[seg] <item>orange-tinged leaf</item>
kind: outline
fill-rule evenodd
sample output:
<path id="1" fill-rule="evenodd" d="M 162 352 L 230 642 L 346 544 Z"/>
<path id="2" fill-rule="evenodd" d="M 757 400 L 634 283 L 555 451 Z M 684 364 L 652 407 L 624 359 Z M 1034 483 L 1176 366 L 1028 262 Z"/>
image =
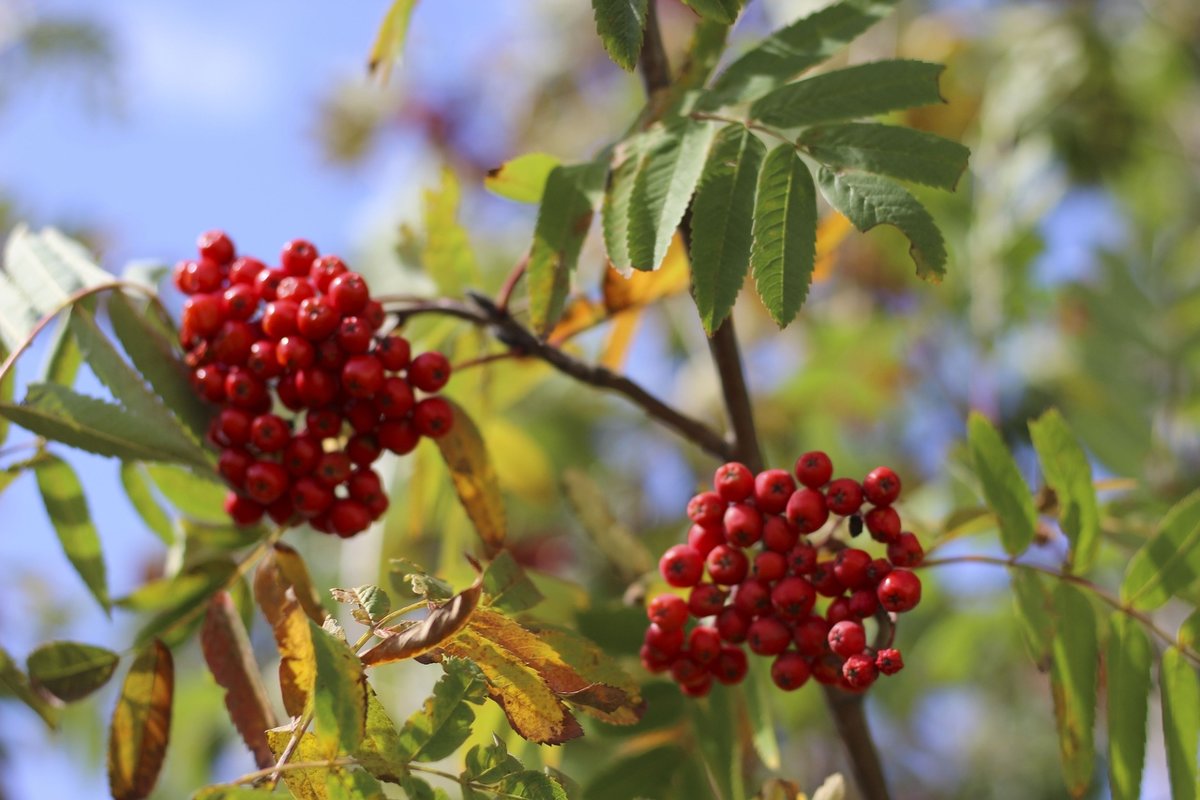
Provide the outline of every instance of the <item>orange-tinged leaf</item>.
<path id="1" fill-rule="evenodd" d="M 251 751 L 259 768 L 266 768 L 276 763 L 264 733 L 278 724 L 268 699 L 245 627 L 229 592 L 221 591 L 211 598 L 200 635 L 200 644 L 206 662 L 215 680 L 225 691 L 225 702 L 232 722 Z"/>
<path id="2" fill-rule="evenodd" d="M 305 614 L 291 586 L 286 581 L 275 559 L 275 552 L 270 552 L 262 561 L 256 571 L 253 586 L 255 598 L 271 626 L 281 658 L 279 670 L 281 692 L 285 709 L 290 716 L 298 716 L 303 713 L 311 693 L 316 673 L 315 657 L 308 625 L 309 619 Z"/>
<path id="3" fill-rule="evenodd" d="M 169 650 L 160 640 L 153 640 L 136 657 L 126 678 L 112 718 L 108 756 L 108 774 L 113 800 L 141 800 L 149 795 L 157 781 L 168 743 L 174 683 L 173 659 Z"/>
<path id="4" fill-rule="evenodd" d="M 832 269 L 835 261 L 836 251 L 852 229 L 852 225 L 847 217 L 837 212 L 832 212 L 819 222 L 817 230 L 815 262 L 812 281 L 816 283 L 828 279 L 832 273 Z"/>
<path id="5" fill-rule="evenodd" d="M 330 800 L 326 787 L 327 767 L 308 769 L 289 769 L 281 773 L 284 783 L 292 796 L 298 800 Z M 299 739 L 290 759 L 290 763 L 314 763 L 329 759 L 328 752 L 313 733 L 305 733 Z M 283 753 L 293 738 L 292 726 L 288 725 L 267 731 L 267 737 L 270 747 L 277 758 Z"/>
<path id="6" fill-rule="evenodd" d="M 396 630 L 395 635 L 390 636 L 363 654 L 361 660 L 366 667 L 415 657 L 431 650 L 458 633 L 467 625 L 473 614 L 478 612 L 479 601 L 482 593 L 482 582 L 478 579 L 472 586 L 456 595 L 444 604 L 432 608 L 428 616 L 420 623 Z"/>
<path id="7" fill-rule="evenodd" d="M 628 310 L 617 315 L 614 320 L 599 360 L 601 365 L 613 371 L 621 370 L 639 325 L 641 317 L 641 310 Z M 637 272 L 638 275 L 655 275 L 660 273 L 645 273 Z"/>
<path id="8" fill-rule="evenodd" d="M 604 275 L 602 289 L 605 307 L 610 314 L 632 308 L 645 306 L 665 297 L 686 291 L 690 285 L 690 269 L 686 251 L 681 234 L 677 230 L 672 239 L 664 259 L 658 270 L 652 272 L 634 271 L 627 279 L 610 264 Z"/>
<path id="9" fill-rule="evenodd" d="M 478 427 L 462 408 L 449 400 L 453 410 L 454 424 L 448 433 L 435 440 L 448 467 L 458 496 L 483 543 L 489 557 L 500 551 L 506 536 L 505 512 L 497 475 Z"/>
<path id="10" fill-rule="evenodd" d="M 275 563 L 284 579 L 292 588 L 296 598 L 307 615 L 320 626 L 328 615 L 322 604 L 311 579 L 303 559 L 295 549 L 278 541 L 273 546 Z"/>
<path id="11" fill-rule="evenodd" d="M 543 642 L 556 651 L 565 663 L 591 686 L 585 692 L 563 697 L 570 702 L 583 705 L 585 711 L 609 724 L 632 725 L 639 721 L 646 710 L 638 682 L 621 667 L 617 661 L 603 652 L 597 645 L 580 635 L 566 629 L 545 625 L 527 623 L 529 630 Z M 587 699 L 598 699 L 604 701 L 605 707 L 601 708 L 599 703 L 581 704 L 580 697 Z M 618 701 L 615 706 L 610 705 L 614 699 Z"/>
<path id="12" fill-rule="evenodd" d="M 555 346 L 559 346 L 577 334 L 596 326 L 608 319 L 604 309 L 598 302 L 586 297 L 578 296 L 568 302 L 560 319 L 548 336 L 546 341 Z"/>

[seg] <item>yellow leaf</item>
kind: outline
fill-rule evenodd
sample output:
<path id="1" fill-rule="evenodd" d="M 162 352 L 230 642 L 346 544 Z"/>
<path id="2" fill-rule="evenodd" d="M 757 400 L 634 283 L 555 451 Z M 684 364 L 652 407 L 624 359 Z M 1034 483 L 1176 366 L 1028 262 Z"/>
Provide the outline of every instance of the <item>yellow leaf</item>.
<path id="1" fill-rule="evenodd" d="M 273 545 L 275 563 L 286 583 L 290 585 L 299 603 L 307 615 L 320 626 L 329 615 L 322 605 L 302 557 L 296 550 L 288 545 L 278 542 Z"/>
<path id="2" fill-rule="evenodd" d="M 850 221 L 843 215 L 837 212 L 832 212 L 820 221 L 818 227 L 816 237 L 815 261 L 812 282 L 816 283 L 830 278 L 834 264 L 836 251 L 852 229 Z"/>
<path id="3" fill-rule="evenodd" d="M 364 653 L 361 659 L 364 666 L 371 666 L 416 657 L 436 647 L 462 630 L 477 609 L 482 592 L 482 580 L 477 580 L 472 586 L 456 595 L 444 604 L 433 608 L 427 617 L 419 623 L 403 628 L 392 629 L 395 633 Z"/>
<path id="4" fill-rule="evenodd" d="M 459 498 L 482 541 L 488 556 L 492 556 L 502 548 L 506 535 L 505 512 L 497 475 L 479 430 L 473 421 L 458 404 L 448 400 L 453 408 L 454 422 L 450 432 L 435 440 L 448 467 Z"/>
<path id="5" fill-rule="evenodd" d="M 464 285 L 478 284 L 479 280 L 479 269 L 466 231 L 457 220 L 460 192 L 458 183 L 452 170 L 447 167 L 442 169 L 440 189 L 423 192 L 423 205 L 425 240 L 421 255 L 422 264 L 442 295 L 460 295 Z"/>
<path id="6" fill-rule="evenodd" d="M 628 309 L 646 306 L 658 300 L 687 290 L 690 285 L 690 268 L 681 234 L 675 232 L 665 257 L 659 269 L 651 272 L 635 270 L 627 278 L 610 265 L 605 273 L 602 286 L 605 308 L 610 314 Z"/>
<path id="7" fill-rule="evenodd" d="M 379 29 L 368 60 L 368 71 L 379 78 L 382 83 L 386 83 L 390 75 L 392 64 L 400 56 L 405 41 L 410 19 L 416 0 L 394 0 L 389 9 Z"/>
<path id="8" fill-rule="evenodd" d="M 314 732 L 329 749 L 331 757 L 343 752 L 353 752 L 363 740 L 367 709 L 366 680 L 361 662 L 345 641 L 341 640 L 309 620 L 316 671 L 313 694 Z"/>
<path id="9" fill-rule="evenodd" d="M 624 695 L 617 706 L 608 710 L 592 706 L 582 706 L 588 713 L 611 724 L 622 725 L 632 725 L 640 720 L 645 710 L 645 704 L 641 696 L 639 683 L 620 666 L 616 660 L 605 653 L 594 643 L 570 630 L 539 623 L 526 623 L 529 630 L 557 652 L 574 671 L 593 687 L 600 686 L 617 690 Z M 568 702 L 575 702 L 577 698 L 567 697 Z M 618 696 L 610 692 L 613 698 Z"/>
<path id="10" fill-rule="evenodd" d="M 602 366 L 617 372 L 621 370 L 640 323 L 641 310 L 631 309 L 616 315 L 599 360 Z M 651 275 L 658 273 L 637 273 Z"/>
<path id="11" fill-rule="evenodd" d="M 281 773 L 286 787 L 296 800 L 328 800 L 325 777 L 327 768 L 285 770 Z M 324 747 L 312 733 L 305 733 L 300 739 L 290 758 L 292 763 L 307 763 L 325 761 L 329 757 Z M 283 726 L 267 731 L 267 737 L 271 748 L 277 759 L 287 747 L 293 736 L 292 726 Z"/>
<path id="12" fill-rule="evenodd" d="M 494 455 L 493 459 L 502 488 L 531 499 L 544 499 L 554 490 L 555 484 L 552 466 L 541 444 L 525 430 L 502 417 L 495 417 L 485 423 L 486 438 Z"/>
<path id="13" fill-rule="evenodd" d="M 139 800 L 148 796 L 156 783 L 168 744 L 174 683 L 173 661 L 169 649 L 156 638 L 138 653 L 126 678 L 112 718 L 108 756 L 109 783 L 114 800 Z"/>
<path id="14" fill-rule="evenodd" d="M 568 302 L 558 322 L 547 337 L 547 341 L 554 346 L 560 346 L 572 337 L 601 323 L 608 318 L 602 305 L 586 297 L 578 296 Z"/>
<path id="15" fill-rule="evenodd" d="M 276 561 L 275 552 L 270 552 L 262 561 L 256 571 L 253 587 L 255 598 L 271 626 L 281 658 L 279 669 L 281 693 L 285 709 L 291 717 L 303 714 L 309 700 L 316 675 L 315 655 L 308 626 L 309 622 L 291 586 L 286 580 Z"/>
<path id="16" fill-rule="evenodd" d="M 558 158 L 545 153 L 535 152 L 522 155 L 508 161 L 499 167 L 489 170 L 484 181 L 485 189 L 500 196 L 520 202 L 536 204 L 541 200 L 546 181 L 551 171 L 561 163 Z"/>

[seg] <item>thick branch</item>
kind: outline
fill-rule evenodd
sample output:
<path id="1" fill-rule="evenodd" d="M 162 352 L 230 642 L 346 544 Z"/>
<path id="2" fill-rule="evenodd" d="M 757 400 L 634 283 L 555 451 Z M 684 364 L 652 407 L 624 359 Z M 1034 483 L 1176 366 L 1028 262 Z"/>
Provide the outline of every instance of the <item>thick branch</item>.
<path id="1" fill-rule="evenodd" d="M 639 57 L 639 66 L 647 94 L 652 98 L 658 92 L 668 89 L 671 84 L 670 69 L 658 21 L 656 0 L 650 0 L 647 9 L 647 19 L 642 48 Z"/>

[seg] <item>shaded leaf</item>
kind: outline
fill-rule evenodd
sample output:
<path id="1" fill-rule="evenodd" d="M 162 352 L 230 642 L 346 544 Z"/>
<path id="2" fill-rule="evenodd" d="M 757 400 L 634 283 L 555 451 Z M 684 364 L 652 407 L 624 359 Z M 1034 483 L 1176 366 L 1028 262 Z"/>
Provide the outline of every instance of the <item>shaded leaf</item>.
<path id="1" fill-rule="evenodd" d="M 163 496 L 177 509 L 186 516 L 198 522 L 216 525 L 227 525 L 231 522 L 222 505 L 229 488 L 216 480 L 208 473 L 190 470 L 186 468 L 158 463 L 147 463 L 143 467 Z"/>
<path id="2" fill-rule="evenodd" d="M 628 273 L 632 268 L 629 241 L 630 206 L 637 175 L 655 137 L 661 133 L 659 128 L 631 136 L 617 144 L 613 150 L 611 167 L 602 203 L 602 229 L 606 250 L 610 263 L 619 271 Z"/>
<path id="3" fill-rule="evenodd" d="M 1146 747 L 1148 702 L 1151 686 L 1151 665 L 1153 654 L 1150 641 L 1138 622 L 1124 612 L 1114 612 L 1110 619 L 1110 633 L 1107 645 L 1107 721 L 1110 788 L 1114 800 L 1135 800 L 1139 797 Z"/>
<path id="4" fill-rule="evenodd" d="M 492 193 L 518 202 L 534 204 L 538 203 L 542 198 L 547 180 L 553 169 L 562 163 L 554 155 L 538 152 L 521 155 L 504 163 L 499 167 L 489 170 L 484 180 L 484 187 Z M 635 3 L 640 0 L 628 0 Z"/>
<path id="5" fill-rule="evenodd" d="M 0 697 L 12 696 L 19 700 L 40 716 L 50 729 L 57 729 L 59 718 L 59 709 L 33 689 L 27 677 L 4 649 L 0 646 Z"/>
<path id="6" fill-rule="evenodd" d="M 1051 648 L 1052 653 L 1051 684 L 1059 736 L 1060 751 L 1067 788 L 1073 797 L 1083 797 L 1092 780 L 1094 757 L 1093 733 L 1097 696 L 1097 664 L 1099 655 L 1094 611 L 1088 598 L 1079 589 L 1060 581 L 1054 590 L 1055 634 Z"/>
<path id="7" fill-rule="evenodd" d="M 362 663 L 346 643 L 334 637 L 318 624 L 309 620 L 310 637 L 316 670 L 313 692 L 314 730 L 318 738 L 326 743 L 330 757 L 342 752 L 352 752 L 359 746 L 364 734 L 367 701 L 366 682 Z"/>
<path id="8" fill-rule="evenodd" d="M 334 588 L 330 590 L 332 596 L 337 602 L 353 606 L 352 615 L 355 620 L 368 627 L 389 613 L 391 609 L 390 599 L 385 591 L 374 585 L 367 585 L 350 589 Z"/>
<path id="9" fill-rule="evenodd" d="M 713 143 L 701 174 L 692 206 L 692 241 L 691 256 L 694 298 L 706 331 L 711 335 L 729 315 L 743 284 L 749 264 L 756 185 L 765 150 L 761 141 L 744 126 L 730 125 L 722 129 Z"/>
<path id="10" fill-rule="evenodd" d="M 575 468 L 566 468 L 562 480 L 565 495 L 585 531 L 624 581 L 632 581 L 655 568 L 655 559 L 642 541 L 626 526 L 616 518 L 609 504 L 610 496 L 587 474 Z"/>
<path id="11" fill-rule="evenodd" d="M 1064 419 L 1057 409 L 1049 409 L 1037 420 L 1029 424 L 1032 441 L 1042 465 L 1047 484 L 1053 489 L 1058 500 L 1060 524 L 1071 545 L 1068 562 L 1071 568 L 1085 573 L 1095 560 L 1100 540 L 1100 520 L 1091 468 L 1086 454 Z"/>
<path id="12" fill-rule="evenodd" d="M 47 355 L 36 382 L 58 384 L 69 386 L 73 384 L 77 376 L 79 367 L 83 364 L 83 355 L 76 339 L 71 333 L 71 322 L 69 316 L 63 316 L 56 322 L 52 336 L 46 345 Z M 81 306 L 82 302 L 75 306 Z"/>
<path id="13" fill-rule="evenodd" d="M 558 782 L 545 773 L 532 770 L 525 770 L 506 776 L 499 784 L 500 790 L 509 794 L 529 800 L 568 800 L 566 793 Z"/>
<path id="14" fill-rule="evenodd" d="M 380 785 L 369 773 L 356 769 L 336 768 L 327 772 L 325 782 L 327 793 L 330 800 L 387 800 Z"/>
<path id="15" fill-rule="evenodd" d="M 263 558 L 256 570 L 253 585 L 255 599 L 271 626 L 281 660 L 279 668 L 280 686 L 284 707 L 289 716 L 297 717 L 303 714 L 311 693 L 316 674 L 315 656 L 309 626 L 309 620 L 278 566 L 273 550 Z"/>
<path id="16" fill-rule="evenodd" d="M 1195 650 L 1198 642 L 1200 642 L 1200 609 L 1192 612 L 1184 621 L 1181 625 L 1177 633 L 1177 640 L 1180 647 L 1186 649 Z"/>
<path id="17" fill-rule="evenodd" d="M 274 542 L 273 547 L 273 561 L 285 581 L 291 588 L 297 600 L 309 618 L 319 625 L 329 616 L 321 602 L 302 556 L 294 548 L 282 542 Z"/>
<path id="18" fill-rule="evenodd" d="M 806 297 L 814 269 L 817 238 L 816 217 L 816 191 L 809 170 L 790 145 L 784 144 L 776 148 L 768 155 L 760 173 L 753 213 L 753 248 L 750 255 L 750 264 L 758 294 L 777 325 L 784 327 L 794 319 Z"/>
<path id="19" fill-rule="evenodd" d="M 442 605 L 433 607 L 426 618 L 419 623 L 394 629 L 395 633 L 362 654 L 362 662 L 366 667 L 415 657 L 434 648 L 463 629 L 477 610 L 482 591 L 482 584 L 479 580 Z"/>
<path id="20" fill-rule="evenodd" d="M 683 0 L 686 4 L 703 17 L 724 24 L 732 24 L 736 19 L 741 8 L 743 0 Z"/>
<path id="21" fill-rule="evenodd" d="M 0 404 L 10 404 L 14 398 L 15 374 L 15 369 L 10 368 L 0 379 Z M 9 429 L 9 423 L 6 417 L 0 415 L 0 446 L 6 441 Z M 3 342 L 3 337 L 0 337 L 0 366 L 7 360 L 9 353 Z M 0 317 L 4 316 L 3 307 L 0 305 Z"/>
<path id="22" fill-rule="evenodd" d="M 910 241 L 909 253 L 916 265 L 918 277 L 937 283 L 944 276 L 947 256 L 941 233 L 925 207 L 903 187 L 885 178 L 856 173 L 835 173 L 823 167 L 819 171 L 818 180 L 822 193 L 828 202 L 848 218 L 860 232 L 866 232 L 879 225 L 892 225 L 899 229 Z"/>
<path id="23" fill-rule="evenodd" d="M 543 599 L 542 595 L 508 550 L 502 550 L 483 572 L 482 583 L 485 604 L 512 613 L 523 611 L 535 606 Z"/>
<path id="24" fill-rule="evenodd" d="M 165 544 L 169 546 L 174 543 L 174 530 L 170 516 L 159 504 L 155 496 L 147 475 L 138 462 L 122 462 L 120 473 L 120 480 L 128 498 L 147 527 Z"/>
<path id="25" fill-rule="evenodd" d="M 408 760 L 405 747 L 401 742 L 398 729 L 379 700 L 369 682 L 366 686 L 367 700 L 364 736 L 355 755 L 359 763 L 373 775 L 379 779 L 391 782 L 399 782 L 405 773 Z"/>
<path id="26" fill-rule="evenodd" d="M 634 725 L 641 719 L 646 709 L 638 682 L 613 658 L 592 642 L 568 629 L 526 621 L 525 626 L 558 654 L 566 665 L 588 685 L 584 692 L 598 700 L 594 706 L 583 705 L 584 710 L 597 718 L 614 725 Z M 577 691 L 562 695 L 570 702 L 577 703 L 583 695 Z"/>
<path id="27" fill-rule="evenodd" d="M 750 107 L 750 118 L 766 124 L 786 129 L 826 122 L 859 118 L 911 107 L 944 102 L 939 92 L 938 80 L 945 67 L 941 64 L 904 60 L 887 60 L 853 66 L 820 74 L 776 89 L 757 100 Z"/>
<path id="28" fill-rule="evenodd" d="M 174 684 L 174 667 L 170 651 L 160 641 L 153 641 L 139 652 L 125 680 L 112 720 L 109 743 L 108 760 L 109 784 L 114 800 L 141 800 L 149 795 L 157 781 L 168 744 Z"/>
<path id="29" fill-rule="evenodd" d="M 614 62 L 627 71 L 634 71 L 642 45 L 647 16 L 647 0 L 591 0 L 598 33 L 606 50 Z"/>
<path id="30" fill-rule="evenodd" d="M 1052 600 L 1041 576 L 1033 572 L 1014 568 L 1011 573 L 1012 588 L 1014 593 L 1014 606 L 1023 640 L 1032 659 L 1039 669 L 1045 671 L 1049 665 L 1054 628 L 1052 616 Z"/>
<path id="31" fill-rule="evenodd" d="M 104 648 L 75 642 L 55 642 L 38 647 L 27 657 L 27 667 L 32 683 L 64 702 L 73 702 L 84 698 L 107 683 L 115 671 L 119 658 L 117 654 Z"/>
<path id="32" fill-rule="evenodd" d="M 368 59 L 368 71 L 380 79 L 384 84 L 389 79 L 393 62 L 400 58 L 406 38 L 411 15 L 416 4 L 416 0 L 393 0 L 379 29 Z"/>
<path id="33" fill-rule="evenodd" d="M 399 733 L 399 742 L 405 761 L 427 762 L 440 760 L 449 756 L 463 744 L 470 735 L 475 716 L 469 704 L 482 704 L 487 698 L 487 684 L 479 669 L 469 662 L 451 658 L 442 661 L 445 674 L 434 686 L 433 693 L 425 701 L 422 708 L 409 718 Z"/>
<path id="34" fill-rule="evenodd" d="M 98 534 L 92 521 L 82 486 L 71 466 L 57 457 L 48 456 L 39 460 L 34 469 L 42 500 L 66 556 L 98 603 L 107 611 L 110 607 L 105 564 Z"/>
<path id="35" fill-rule="evenodd" d="M 257 765 L 261 770 L 273 766 L 275 759 L 266 738 L 266 731 L 278 725 L 266 692 L 247 632 L 228 592 L 221 591 L 214 595 L 209 604 L 200 638 L 200 645 L 205 661 L 217 684 L 225 690 L 224 699 L 231 721 L 254 756 Z"/>
<path id="36" fill-rule="evenodd" d="M 1174 594 L 1184 590 L 1200 579 L 1200 489 L 1186 496 L 1172 507 L 1161 520 L 1153 537 L 1136 552 L 1128 565 L 1121 587 L 1121 599 L 1137 609 L 1153 609 L 1162 605 Z"/>
<path id="37" fill-rule="evenodd" d="M 815 159 L 835 170 L 854 169 L 894 177 L 952 191 L 966 168 L 970 152 L 965 146 L 936 135 L 904 127 L 866 123 L 841 123 L 808 128 L 800 134 L 798 142 Z"/>
<path id="38" fill-rule="evenodd" d="M 137 611 L 155 611 L 154 615 L 139 631 L 135 640 L 138 646 L 156 637 L 169 644 L 179 644 L 186 640 L 201 620 L 209 598 L 216 592 L 227 586 L 236 573 L 236 565 L 226 557 L 198 563 L 175 576 L 148 583 L 130 595 L 116 601 L 117 606 Z"/>
<path id="39" fill-rule="evenodd" d="M 980 481 L 986 502 L 997 515 L 1002 545 L 1010 555 L 1017 555 L 1029 547 L 1035 533 L 1036 513 L 1030 493 L 1012 456 L 995 427 L 980 412 L 972 412 L 968 422 L 968 440 L 975 472 Z"/>
<path id="40" fill-rule="evenodd" d="M 1171 795 L 1174 800 L 1194 800 L 1198 796 L 1197 751 L 1200 746 L 1200 716 L 1195 712 L 1200 706 L 1200 680 L 1195 667 L 1176 647 L 1170 647 L 1164 652 L 1160 668 L 1160 682 L 1163 728 Z"/>
<path id="41" fill-rule="evenodd" d="M 451 430 L 435 440 L 441 454 L 449 469 L 458 496 L 483 543 L 487 554 L 491 557 L 502 548 L 507 530 L 503 501 L 496 472 L 478 428 L 463 408 L 449 399 L 455 418 Z"/>
<path id="42" fill-rule="evenodd" d="M 774 711 L 774 685 L 770 677 L 769 667 L 764 660 L 752 659 L 746 678 L 745 698 L 747 711 L 752 731 L 752 739 L 755 750 L 765 766 L 774 771 L 779 771 L 781 764 L 781 758 Z"/>
<path id="43" fill-rule="evenodd" d="M 494 783 L 505 776 L 524 769 L 520 762 L 509 754 L 502 739 L 493 732 L 491 744 L 485 745 L 478 744 L 470 748 L 464 759 L 464 769 L 462 776 L 468 780 L 489 784 Z"/>

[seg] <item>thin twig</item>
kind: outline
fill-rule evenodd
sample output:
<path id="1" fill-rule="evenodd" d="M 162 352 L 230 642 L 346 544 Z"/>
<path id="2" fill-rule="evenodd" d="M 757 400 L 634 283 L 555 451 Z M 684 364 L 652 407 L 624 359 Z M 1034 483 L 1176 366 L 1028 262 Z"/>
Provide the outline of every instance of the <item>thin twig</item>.
<path id="1" fill-rule="evenodd" d="M 343 767 L 354 766 L 358 764 L 357 760 L 351 757 L 341 757 L 322 761 L 286 763 L 244 774 L 229 784 L 234 786 L 249 784 L 262 779 L 272 777 L 274 773 L 311 769 L 331 769 Z"/>
<path id="2" fill-rule="evenodd" d="M 525 273 L 531 256 L 528 253 L 517 262 L 506 278 L 497 296 L 496 305 L 501 311 L 507 311 L 512 295 L 518 283 Z"/>
<path id="3" fill-rule="evenodd" d="M 273 789 L 277 785 L 283 771 L 294 767 L 288 763 L 298 746 L 303 736 L 314 717 L 314 712 L 310 710 L 295 722 L 292 734 L 287 744 L 281 753 L 274 767 L 259 771 L 259 777 L 266 777 L 268 786 Z"/>

